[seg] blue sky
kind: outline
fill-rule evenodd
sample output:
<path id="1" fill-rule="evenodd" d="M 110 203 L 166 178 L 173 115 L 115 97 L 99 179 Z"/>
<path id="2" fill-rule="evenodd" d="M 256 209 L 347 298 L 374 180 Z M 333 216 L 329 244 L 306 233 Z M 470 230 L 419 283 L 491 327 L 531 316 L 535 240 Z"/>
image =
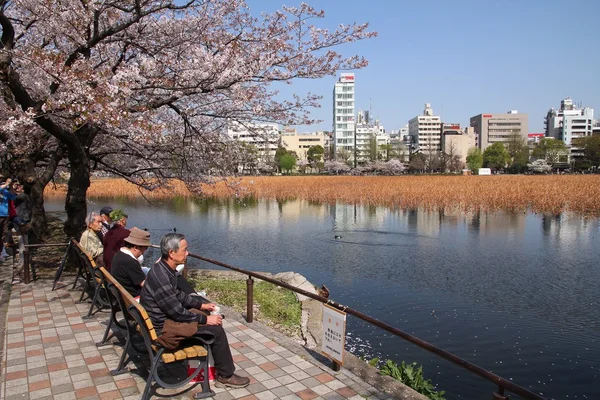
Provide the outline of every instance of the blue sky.
<path id="1" fill-rule="evenodd" d="M 398 129 L 423 110 L 424 103 L 431 103 L 436 115 L 441 115 L 444 121 L 468 125 L 469 117 L 482 113 L 499 113 L 514 109 L 529 114 L 529 132 L 543 132 L 543 117 L 550 107 L 558 107 L 562 98 L 569 96 L 576 102 L 594 108 L 596 120 L 600 118 L 600 0 L 557 1 L 553 0 L 447 0 L 413 1 L 391 0 L 345 0 L 307 1 L 309 5 L 326 10 L 325 20 L 314 20 L 317 25 L 332 29 L 340 23 L 370 22 L 370 29 L 380 33 L 376 38 L 342 46 L 338 50 L 347 55 L 361 54 L 369 60 L 369 66 L 356 72 L 356 108 L 368 109 L 371 97 L 373 115 L 379 118 L 388 131 Z M 336 78 L 328 77 L 319 80 L 299 81 L 283 90 L 300 94 L 310 91 L 323 96 L 322 107 L 313 111 L 313 117 L 324 121 L 310 127 L 298 127 L 300 131 L 331 130 L 332 108 L 332 91 Z M 280 9 L 282 4 L 295 5 L 299 3 L 282 0 L 246 0 L 253 13 Z"/>

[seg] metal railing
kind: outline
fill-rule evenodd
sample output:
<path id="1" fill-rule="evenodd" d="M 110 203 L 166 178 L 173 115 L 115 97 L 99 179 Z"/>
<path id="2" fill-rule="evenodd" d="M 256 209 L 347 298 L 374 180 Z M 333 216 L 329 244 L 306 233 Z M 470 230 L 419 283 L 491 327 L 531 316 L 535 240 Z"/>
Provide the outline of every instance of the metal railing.
<path id="1" fill-rule="evenodd" d="M 267 276 L 240 268 L 215 260 L 192 253 L 188 253 L 190 257 L 232 270 L 248 276 L 246 282 L 247 288 L 246 319 L 248 323 L 253 323 L 253 292 L 254 278 L 282 287 L 328 305 L 387 331 L 412 343 L 490 382 L 497 385 L 497 391 L 492 393 L 492 400 L 507 400 L 506 390 L 528 400 L 546 400 L 545 398 L 522 387 L 510 381 L 429 343 L 350 307 L 341 304 L 332 300 L 295 287 Z M 28 284 L 31 280 L 30 273 L 30 258 L 29 249 L 33 248 L 69 246 L 69 243 L 25 245 L 20 243 L 24 266 L 24 281 Z M 332 367 L 339 371 L 340 365 L 334 362 Z M 31 268 L 32 275 L 35 281 L 35 269 Z M 153 245 L 150 247 L 159 248 L 159 246 Z M 184 272 L 187 276 L 187 267 Z"/>
<path id="2" fill-rule="evenodd" d="M 215 260 L 192 253 L 188 253 L 190 257 L 232 270 L 248 276 L 247 283 L 247 302 L 246 319 L 248 323 L 253 323 L 253 277 L 287 289 L 328 305 L 387 331 L 408 341 L 456 365 L 497 385 L 497 392 L 492 393 L 494 400 L 505 400 L 509 398 L 504 391 L 509 391 L 527 400 L 545 400 L 545 398 L 522 387 L 510 381 L 431 344 L 390 325 L 380 321 L 359 311 L 324 297 L 306 291 L 264 275 L 243 269 Z M 339 365 L 334 362 L 334 369 L 339 369 Z"/>

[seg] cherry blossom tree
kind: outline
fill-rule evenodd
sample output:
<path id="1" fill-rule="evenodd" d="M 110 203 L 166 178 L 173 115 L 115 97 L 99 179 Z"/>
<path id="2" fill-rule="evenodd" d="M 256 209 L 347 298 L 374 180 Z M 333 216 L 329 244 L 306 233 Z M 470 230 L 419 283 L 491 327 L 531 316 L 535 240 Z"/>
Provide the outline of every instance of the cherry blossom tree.
<path id="1" fill-rule="evenodd" d="M 0 56 L 0 152 L 18 148 L 25 154 L 33 154 L 39 147 L 38 135 L 52 140 L 54 149 L 61 149 L 70 172 L 65 208 L 67 212 L 66 233 L 74 236 L 83 228 L 86 211 L 86 195 L 92 169 L 102 169 L 147 188 L 162 184 L 164 178 L 181 178 L 195 191 L 207 176 L 231 173 L 239 157 L 239 146 L 232 146 L 222 134 L 230 121 L 275 122 L 289 124 L 311 124 L 310 109 L 319 106 L 319 97 L 309 93 L 280 100 L 275 84 L 292 82 L 299 79 L 314 79 L 366 66 L 368 61 L 358 56 L 344 57 L 334 49 L 343 44 L 375 36 L 365 24 L 340 25 L 332 31 L 312 25 L 326 14 L 305 4 L 254 17 L 242 0 L 0 0 L 0 22 L 2 29 Z M 48 164 L 61 153 L 55 152 L 39 162 Z"/>

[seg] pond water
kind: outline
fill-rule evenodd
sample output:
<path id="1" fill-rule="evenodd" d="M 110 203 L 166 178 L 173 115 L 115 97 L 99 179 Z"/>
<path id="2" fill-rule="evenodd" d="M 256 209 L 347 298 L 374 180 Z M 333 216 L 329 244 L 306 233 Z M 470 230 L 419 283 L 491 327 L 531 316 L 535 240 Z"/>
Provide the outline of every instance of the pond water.
<path id="1" fill-rule="evenodd" d="M 121 206 L 129 215 L 129 225 L 149 229 L 154 243 L 172 227 L 187 235 L 192 252 L 249 270 L 272 272 L 293 271 L 300 273 L 317 286 L 324 284 L 330 289 L 332 299 L 356 309 L 440 347 L 550 399 L 600 399 L 600 387 L 597 383 L 600 366 L 599 320 L 600 254 L 600 222 L 574 216 L 542 216 L 531 214 L 446 213 L 340 204 L 329 205 L 298 201 L 251 200 L 195 201 L 177 199 L 161 204 L 115 199 L 95 199 L 89 207 L 98 211 L 104 205 Z M 495 386 L 399 338 L 349 316 L 347 348 L 358 356 L 387 358 L 422 364 L 425 376 L 446 392 L 448 399 L 490 398 Z M 62 201 L 47 201 L 47 210 L 63 210 Z M 216 268 L 192 259 L 193 268 Z"/>

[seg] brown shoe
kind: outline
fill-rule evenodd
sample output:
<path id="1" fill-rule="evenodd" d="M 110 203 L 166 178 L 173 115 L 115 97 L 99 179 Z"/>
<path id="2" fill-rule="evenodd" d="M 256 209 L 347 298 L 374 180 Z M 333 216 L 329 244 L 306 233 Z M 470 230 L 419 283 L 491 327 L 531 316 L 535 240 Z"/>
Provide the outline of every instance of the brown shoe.
<path id="1" fill-rule="evenodd" d="M 244 377 L 234 374 L 230 377 L 226 378 L 219 376 L 218 375 L 216 380 L 217 382 L 215 386 L 220 387 L 243 388 L 249 385 L 250 381 L 249 377 Z"/>

